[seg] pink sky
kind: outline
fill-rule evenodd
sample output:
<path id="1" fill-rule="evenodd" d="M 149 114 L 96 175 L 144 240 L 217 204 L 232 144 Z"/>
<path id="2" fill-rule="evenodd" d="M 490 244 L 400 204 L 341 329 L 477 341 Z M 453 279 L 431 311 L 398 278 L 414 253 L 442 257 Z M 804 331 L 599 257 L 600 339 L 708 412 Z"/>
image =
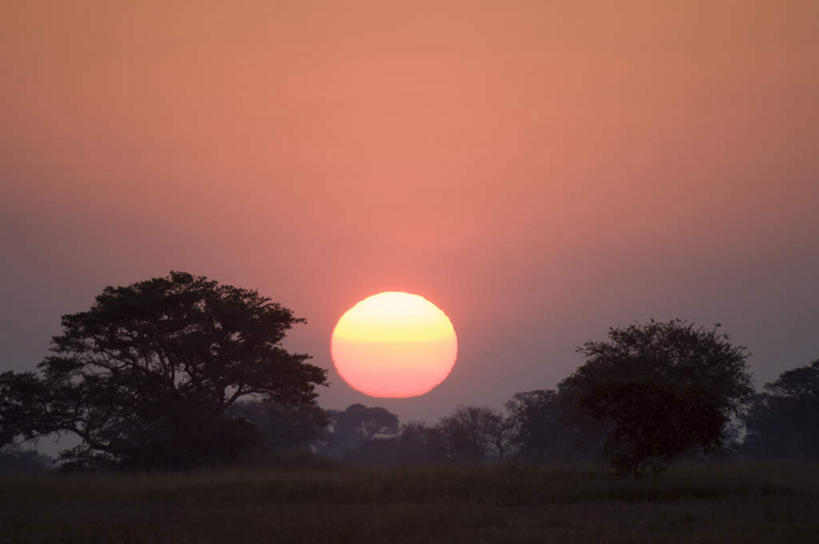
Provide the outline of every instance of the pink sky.
<path id="1" fill-rule="evenodd" d="M 390 3 L 320 2 L 194 3 L 36 2 L 5 2 L 0 9 L 0 302 L 0 368 L 32 368 L 44 354 L 61 314 L 86 309 L 100 289 L 181 270 L 255 289 L 292 308 L 310 322 L 293 333 L 289 346 L 314 354 L 316 364 L 329 368 L 330 331 L 340 315 L 358 300 L 385 289 L 416 292 L 436 303 L 451 317 L 460 339 L 458 363 L 447 381 L 421 399 L 374 401 L 352 390 L 332 371 L 321 403 L 330 408 L 357 402 L 387 406 L 405 418 L 436 418 L 460 403 L 498 406 L 516 391 L 552 387 L 579 364 L 575 346 L 604 336 L 608 327 L 651 318 L 685 318 L 707 325 L 717 322 L 754 353 L 752 364 L 758 383 L 819 357 L 819 215 L 819 5 L 815 2 L 437 2 Z"/>

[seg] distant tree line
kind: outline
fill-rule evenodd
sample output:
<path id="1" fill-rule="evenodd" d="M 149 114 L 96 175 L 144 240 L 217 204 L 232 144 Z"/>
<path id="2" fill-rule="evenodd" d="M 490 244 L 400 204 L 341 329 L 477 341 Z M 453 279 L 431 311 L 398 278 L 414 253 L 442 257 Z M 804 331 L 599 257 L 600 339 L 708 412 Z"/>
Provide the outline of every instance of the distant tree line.
<path id="1" fill-rule="evenodd" d="M 753 395 L 743 420 L 746 432 L 742 452 L 746 456 L 759 459 L 788 458 L 819 459 L 819 358 L 808 365 L 787 371 L 781 374 L 777 380 L 766 385 L 763 392 Z"/>
<path id="2" fill-rule="evenodd" d="M 0 381 L 0 466 L 48 467 L 42 458 L 17 446 L 47 435 L 70 433 L 80 437 L 80 445 L 62 452 L 57 462 L 66 469 L 142 468 L 177 468 L 234 462 L 251 453 L 301 450 L 356 464 L 470 464 L 516 460 L 541 463 L 583 463 L 607 461 L 617 472 L 635 474 L 658 471 L 674 460 L 734 455 L 761 459 L 785 457 L 819 458 L 819 361 L 784 373 L 760 393 L 753 391 L 747 365 L 747 349 L 733 344 L 718 325 L 708 329 L 678 320 L 646 323 L 611 329 L 606 340 L 589 342 L 578 348 L 583 364 L 555 388 L 516 393 L 501 410 L 480 406 L 461 406 L 435 423 L 401 422 L 385 408 L 354 404 L 343 410 L 324 410 L 317 404 L 315 387 L 326 384 L 325 371 L 308 363 L 309 355 L 289 353 L 281 343 L 291 326 L 304 322 L 287 309 L 253 291 L 174 271 L 169 276 L 104 290 L 88 311 L 62 317 L 63 333 L 54 338 L 51 353 L 34 372 L 3 372 Z"/>
<path id="3" fill-rule="evenodd" d="M 17 474 L 34 474 L 45 473 L 53 470 L 53 460 L 49 457 L 38 452 L 32 449 L 23 449 L 12 445 L 8 445 L 0 450 L 0 475 Z"/>

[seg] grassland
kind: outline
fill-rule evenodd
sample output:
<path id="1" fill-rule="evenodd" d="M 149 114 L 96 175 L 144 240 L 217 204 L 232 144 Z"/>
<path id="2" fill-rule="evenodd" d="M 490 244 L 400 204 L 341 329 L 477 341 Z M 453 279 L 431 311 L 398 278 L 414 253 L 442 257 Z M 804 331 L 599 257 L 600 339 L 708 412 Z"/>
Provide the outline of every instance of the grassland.
<path id="1" fill-rule="evenodd" d="M 0 542 L 122 543 L 153 542 L 192 543 L 370 543 L 393 542 L 491 543 L 498 542 L 720 542 L 819 542 L 819 464 L 794 463 L 676 468 L 656 479 L 633 480 L 612 478 L 605 469 L 577 469 L 512 465 L 465 468 L 360 469 L 342 468 L 225 470 L 182 473 L 50 475 L 0 478 Z"/>

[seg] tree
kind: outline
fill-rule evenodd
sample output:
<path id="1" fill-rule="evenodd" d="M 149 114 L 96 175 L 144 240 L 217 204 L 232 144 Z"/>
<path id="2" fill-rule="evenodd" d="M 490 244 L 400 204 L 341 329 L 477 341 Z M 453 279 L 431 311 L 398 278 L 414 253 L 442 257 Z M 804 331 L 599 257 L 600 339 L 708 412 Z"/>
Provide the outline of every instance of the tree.
<path id="1" fill-rule="evenodd" d="M 442 418 L 437 426 L 444 448 L 446 457 L 450 462 L 471 463 L 481 462 L 488 457 L 493 457 L 502 461 L 508 449 L 511 435 L 509 423 L 500 412 L 489 408 L 481 407 L 458 406 L 453 414 Z"/>
<path id="2" fill-rule="evenodd" d="M 260 432 L 267 448 L 274 451 L 283 451 L 309 448 L 316 442 L 321 439 L 329 422 L 328 414 L 314 403 L 305 403 L 294 406 L 290 405 L 284 405 L 271 401 L 251 400 L 237 403 L 228 411 L 229 415 L 243 419 L 253 424 Z"/>
<path id="3" fill-rule="evenodd" d="M 33 372 L 26 372 L 18 373 L 7 371 L 0 374 L 0 448 L 10 445 L 16 445 L 15 441 L 35 438 L 37 434 L 35 430 L 44 426 L 42 408 L 41 404 L 47 392 L 43 386 L 42 380 Z"/>
<path id="4" fill-rule="evenodd" d="M 746 430 L 746 436 L 743 449 L 752 456 L 771 458 L 796 457 L 819 458 L 819 359 L 807 365 L 781 373 L 777 380 L 766 385 L 764 393 L 756 395 L 744 419 Z"/>
<path id="5" fill-rule="evenodd" d="M 445 460 L 445 450 L 441 434 L 437 428 L 420 422 L 409 422 L 402 426 L 401 433 L 397 440 L 399 448 L 398 460 L 402 465 L 412 464 L 443 464 Z"/>
<path id="6" fill-rule="evenodd" d="M 819 402 L 819 358 L 811 363 L 805 366 L 783 372 L 775 382 L 766 384 L 765 388 L 770 394 L 783 397 L 797 399 L 802 399 L 812 402 Z"/>
<path id="7" fill-rule="evenodd" d="M 587 462 L 598 459 L 603 437 L 606 427 L 594 419 L 575 413 L 576 405 L 568 396 L 564 390 L 563 394 L 553 390 L 534 390 L 515 394 L 506 404 L 511 433 L 510 442 L 520 459 L 533 462 L 558 462 L 565 463 L 582 461 Z"/>
<path id="8" fill-rule="evenodd" d="M 227 461 L 260 443 L 259 433 L 249 422 L 229 416 L 228 409 L 242 398 L 257 398 L 286 406 L 308 406 L 315 403 L 315 386 L 326 384 L 325 371 L 305 362 L 310 356 L 288 352 L 280 345 L 290 327 L 305 320 L 294 317 L 290 310 L 255 292 L 180 272 L 171 272 L 169 276 L 152 279 L 124 287 L 106 287 L 88 311 L 62 316 L 63 333 L 53 339 L 51 353 L 39 366 L 39 374 L 4 374 L 1 381 L 4 395 L 0 409 L 5 440 L 14 435 L 29 438 L 52 433 L 74 433 L 83 440 L 79 447 L 61 453 L 60 458 L 70 466 L 178 467 L 201 463 Z"/>
<path id="9" fill-rule="evenodd" d="M 560 384 L 560 389 L 576 396 L 580 411 L 610 425 L 605 444 L 605 454 L 618 472 L 638 474 L 650 468 L 659 469 L 668 461 L 694 448 L 708 453 L 719 451 L 724 445 L 726 431 L 731 419 L 739 415 L 743 406 L 753 391 L 746 363 L 747 353 L 745 347 L 732 345 L 727 335 L 720 333 L 718 325 L 711 329 L 700 328 L 679 320 L 657 322 L 653 320 L 646 324 L 610 329 L 608 341 L 586 343 L 578 349 L 586 361 L 578 370 Z"/>
<path id="10" fill-rule="evenodd" d="M 446 462 L 444 446 L 441 435 L 437 427 L 428 426 L 423 423 L 411 422 L 402 426 L 399 435 L 371 439 L 346 452 L 343 459 L 348 462 L 361 465 L 373 465 L 390 466 L 415 464 L 440 465 Z"/>
<path id="11" fill-rule="evenodd" d="M 330 422 L 325 444 L 322 450 L 325 454 L 338 458 L 343 458 L 346 453 L 377 437 L 388 437 L 396 435 L 399 431 L 399 420 L 397 416 L 382 407 L 368 407 L 362 404 L 352 404 L 343 411 L 329 410 L 328 414 Z"/>
<path id="12" fill-rule="evenodd" d="M 0 475 L 19 474 L 31 474 L 44 473 L 52 470 L 53 463 L 52 459 L 31 449 L 23 450 L 15 446 L 9 446 L 4 448 L 0 448 Z"/>

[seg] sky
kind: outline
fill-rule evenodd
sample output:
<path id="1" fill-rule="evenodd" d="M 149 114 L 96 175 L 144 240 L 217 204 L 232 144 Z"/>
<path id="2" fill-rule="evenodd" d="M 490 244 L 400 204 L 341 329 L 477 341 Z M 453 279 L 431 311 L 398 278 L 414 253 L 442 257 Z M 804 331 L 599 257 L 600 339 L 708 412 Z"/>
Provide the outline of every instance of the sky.
<path id="1" fill-rule="evenodd" d="M 708 326 L 719 321 L 735 342 L 749 347 L 751 371 L 758 386 L 819 357 L 819 7 L 816 1 L 556 2 L 273 2 L 51 2 L 35 1 L 0 4 L 0 369 L 31 369 L 45 356 L 62 314 L 86 310 L 105 285 L 123 285 L 180 270 L 260 291 L 308 320 L 288 337 L 287 346 L 329 370 L 330 387 L 321 389 L 320 404 L 337 409 L 354 402 L 388 407 L 404 420 L 434 420 L 461 404 L 499 407 L 517 391 L 553 387 L 581 364 L 576 346 L 604 338 L 609 327 L 677 317 Z M 412 399 L 373 399 L 353 390 L 331 369 L 330 334 L 340 315 L 362 298 L 387 289 L 421 294 L 446 311 L 458 333 L 458 360 L 449 378 L 431 393 Z"/>

